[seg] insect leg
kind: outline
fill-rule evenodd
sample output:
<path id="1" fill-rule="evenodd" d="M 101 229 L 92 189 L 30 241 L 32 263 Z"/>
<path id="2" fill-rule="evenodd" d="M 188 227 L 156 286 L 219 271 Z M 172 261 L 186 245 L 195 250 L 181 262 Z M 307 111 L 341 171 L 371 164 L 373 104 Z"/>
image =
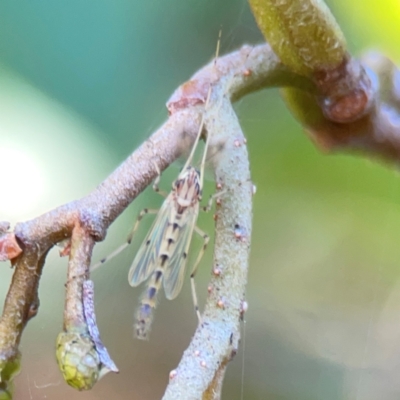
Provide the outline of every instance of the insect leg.
<path id="1" fill-rule="evenodd" d="M 213 193 L 215 194 L 211 195 L 206 205 L 201 208 L 204 212 L 208 212 L 211 210 L 214 200 L 217 199 L 223 195 L 228 191 L 225 190 L 223 190 L 217 193 Z"/>
<path id="2" fill-rule="evenodd" d="M 164 191 L 159 188 L 159 184 L 161 179 L 161 172 L 157 164 L 158 163 L 153 162 L 153 164 L 157 172 L 157 176 L 155 179 L 152 187 L 155 192 L 158 193 L 165 198 L 168 196 L 168 193 Z"/>
<path id="3" fill-rule="evenodd" d="M 197 271 L 198 266 L 204 254 L 208 244 L 209 240 L 210 239 L 208 235 L 195 225 L 195 231 L 203 238 L 204 242 L 202 248 L 199 253 L 195 262 L 190 276 L 192 293 L 193 301 L 195 310 L 198 317 L 199 323 L 201 323 L 201 315 L 199 311 L 199 308 L 197 295 L 194 278 Z"/>
<path id="4" fill-rule="evenodd" d="M 157 214 L 159 210 L 157 209 L 150 209 L 144 208 L 139 214 L 133 227 L 133 228 L 129 234 L 128 233 L 127 241 L 110 254 L 102 259 L 97 263 L 90 268 L 91 272 L 95 270 L 100 267 L 100 266 L 113 258 L 123 251 L 123 250 L 131 244 L 134 235 L 138 228 L 140 224 L 140 223 L 145 215 L 153 214 Z"/>

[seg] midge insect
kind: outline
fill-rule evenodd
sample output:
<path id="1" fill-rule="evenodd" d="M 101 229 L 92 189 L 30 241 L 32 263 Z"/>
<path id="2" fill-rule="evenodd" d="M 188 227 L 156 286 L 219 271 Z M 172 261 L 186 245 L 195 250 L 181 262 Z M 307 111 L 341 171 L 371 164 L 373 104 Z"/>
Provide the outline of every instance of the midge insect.
<path id="1" fill-rule="evenodd" d="M 200 170 L 194 168 L 191 164 L 204 127 L 204 116 L 203 114 L 197 136 L 190 154 L 184 166 L 177 179 L 173 182 L 172 189 L 159 210 L 145 209 L 140 212 L 126 243 L 107 257 L 94 266 L 92 270 L 115 256 L 131 243 L 133 236 L 145 214 L 158 214 L 150 230 L 138 251 L 129 270 L 128 279 L 130 285 L 135 287 L 149 279 L 147 288 L 142 296 L 136 316 L 135 334 L 139 339 L 146 339 L 150 330 L 153 311 L 156 306 L 157 293 L 163 284 L 167 299 L 174 299 L 180 293 L 183 283 L 187 259 L 192 236 L 195 230 L 203 238 L 204 244 L 196 259 L 190 276 L 193 300 L 196 312 L 200 322 L 201 318 L 199 311 L 194 279 L 199 264 L 209 241 L 209 236 L 196 226 L 202 196 L 204 169 L 207 152 L 210 140 L 210 134 L 207 134 Z M 211 93 L 211 84 L 207 94 L 204 111 L 207 111 Z M 159 192 L 158 185 L 160 178 L 160 172 L 153 185 L 154 190 Z M 213 197 L 211 197 L 209 203 L 203 209 L 207 212 L 211 207 Z M 219 37 L 216 54 L 217 59 L 219 51 L 220 39 Z"/>
<path id="2" fill-rule="evenodd" d="M 136 317 L 136 334 L 138 338 L 144 339 L 148 334 L 152 320 L 152 312 L 156 305 L 156 298 L 162 282 L 167 299 L 174 299 L 181 290 L 184 278 L 187 259 L 193 231 L 198 233 L 204 238 L 204 244 L 195 261 L 191 275 L 192 293 L 196 311 L 200 320 L 194 283 L 194 276 L 209 240 L 208 236 L 196 226 L 202 195 L 205 149 L 200 171 L 190 165 L 198 140 L 197 138 L 192 152 L 182 171 L 172 185 L 172 190 L 165 200 L 149 232 L 135 257 L 128 275 L 128 279 L 131 286 L 136 286 L 149 278 L 147 289 L 142 297 Z M 155 210 L 145 210 L 141 212 L 136 223 L 138 224 L 144 215 Z M 209 204 L 205 209 L 211 208 Z M 209 140 L 207 137 L 206 148 Z"/>

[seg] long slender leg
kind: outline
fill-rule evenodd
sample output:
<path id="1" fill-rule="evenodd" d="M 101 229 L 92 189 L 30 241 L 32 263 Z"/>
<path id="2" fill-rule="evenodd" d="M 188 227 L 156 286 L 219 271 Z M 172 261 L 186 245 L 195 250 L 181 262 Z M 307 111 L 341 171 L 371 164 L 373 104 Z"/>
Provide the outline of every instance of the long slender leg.
<path id="1" fill-rule="evenodd" d="M 140 224 L 140 223 L 145 215 L 153 214 L 157 214 L 159 210 L 157 209 L 149 209 L 145 208 L 140 212 L 132 229 L 127 238 L 127 241 L 110 254 L 102 259 L 97 263 L 91 267 L 91 271 L 95 270 L 103 264 L 115 257 L 127 247 L 131 244 L 134 235 L 138 228 Z"/>
<path id="2" fill-rule="evenodd" d="M 206 205 L 201 208 L 204 212 L 208 212 L 211 210 L 214 200 L 222 196 L 227 193 L 227 190 L 223 190 L 217 193 L 213 193 L 215 194 L 211 195 Z"/>
<path id="3" fill-rule="evenodd" d="M 168 193 L 164 191 L 159 188 L 159 184 L 161 179 L 161 172 L 158 166 L 154 161 L 153 164 L 157 172 L 157 176 L 156 179 L 155 179 L 152 187 L 155 192 L 158 193 L 165 198 L 168 196 Z"/>
<path id="4" fill-rule="evenodd" d="M 201 250 L 200 250 L 195 262 L 190 276 L 193 301 L 195 310 L 198 317 L 199 323 L 201 323 L 201 316 L 199 310 L 198 301 L 194 278 L 197 271 L 198 266 L 204 254 L 208 244 L 209 240 L 210 239 L 208 235 L 195 225 L 195 231 L 203 238 L 204 242 Z"/>

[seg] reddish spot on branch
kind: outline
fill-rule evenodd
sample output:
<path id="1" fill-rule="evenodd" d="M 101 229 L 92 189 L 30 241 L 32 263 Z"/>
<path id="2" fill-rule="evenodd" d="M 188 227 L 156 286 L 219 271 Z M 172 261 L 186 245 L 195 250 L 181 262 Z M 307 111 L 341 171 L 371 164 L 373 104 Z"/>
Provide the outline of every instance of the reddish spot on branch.
<path id="1" fill-rule="evenodd" d="M 67 239 L 60 243 L 61 247 L 59 253 L 60 257 L 65 257 L 70 255 L 71 247 L 71 240 L 69 239 Z"/>
<path id="2" fill-rule="evenodd" d="M 190 80 L 181 85 L 173 94 L 167 104 L 167 108 L 170 116 L 179 110 L 205 103 L 207 96 L 209 85 L 207 81 L 200 79 L 193 79 L 195 80 Z"/>
<path id="3" fill-rule="evenodd" d="M 14 259 L 22 253 L 22 250 L 18 243 L 14 234 L 14 233 L 9 232 L 11 233 L 6 233 L 1 236 L 0 237 L 0 261 L 5 261 Z"/>

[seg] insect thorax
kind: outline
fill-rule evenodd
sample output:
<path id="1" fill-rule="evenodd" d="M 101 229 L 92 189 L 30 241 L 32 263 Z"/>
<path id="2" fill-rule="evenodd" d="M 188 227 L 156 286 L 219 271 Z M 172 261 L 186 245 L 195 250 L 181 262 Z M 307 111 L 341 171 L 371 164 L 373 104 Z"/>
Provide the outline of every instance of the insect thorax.
<path id="1" fill-rule="evenodd" d="M 202 193 L 201 181 L 200 172 L 196 169 L 194 167 L 188 166 L 185 170 L 181 172 L 178 178 L 174 183 L 173 187 L 174 193 L 174 199 L 178 207 L 185 208 L 192 206 L 200 202 Z"/>

